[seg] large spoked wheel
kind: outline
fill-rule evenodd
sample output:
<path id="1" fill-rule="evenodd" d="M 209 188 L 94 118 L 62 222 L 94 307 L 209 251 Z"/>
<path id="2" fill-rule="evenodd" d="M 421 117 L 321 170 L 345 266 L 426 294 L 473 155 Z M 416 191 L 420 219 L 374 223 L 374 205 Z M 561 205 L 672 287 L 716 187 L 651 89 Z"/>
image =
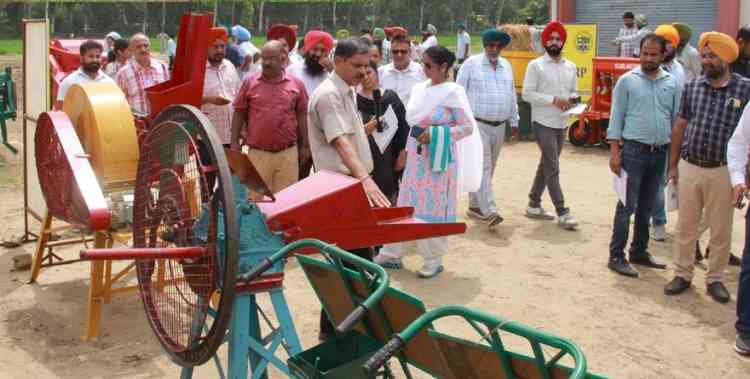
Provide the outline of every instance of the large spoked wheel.
<path id="1" fill-rule="evenodd" d="M 234 212 L 234 196 L 228 167 L 221 142 L 207 118 L 195 107 L 183 105 L 169 107 L 160 114 L 146 133 L 141 146 L 134 202 L 133 238 L 135 247 L 158 248 L 183 247 L 202 247 L 205 253 L 196 258 L 145 260 L 136 261 L 140 293 L 149 323 L 163 347 L 175 362 L 183 366 L 197 366 L 211 358 L 223 341 L 231 318 L 234 296 L 237 256 L 237 230 Z"/>
<path id="2" fill-rule="evenodd" d="M 588 142 L 590 133 L 591 133 L 590 126 L 586 123 L 581 123 L 578 119 L 570 125 L 568 132 L 568 136 L 570 143 L 576 146 L 585 146 Z"/>

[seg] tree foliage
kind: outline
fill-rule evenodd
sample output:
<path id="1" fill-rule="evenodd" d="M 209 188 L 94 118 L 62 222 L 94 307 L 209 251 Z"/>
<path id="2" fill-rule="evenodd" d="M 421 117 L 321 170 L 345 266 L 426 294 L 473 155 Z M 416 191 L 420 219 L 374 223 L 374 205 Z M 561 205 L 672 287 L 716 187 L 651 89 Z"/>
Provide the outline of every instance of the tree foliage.
<path id="1" fill-rule="evenodd" d="M 32 2 L 6 2 L 0 6 L 0 34 L 5 38 L 20 38 L 20 22 L 26 18 L 42 18 L 48 13 L 54 36 L 101 36 L 114 29 L 123 35 L 141 31 L 154 35 L 162 31 L 172 34 L 176 32 L 180 15 L 189 11 L 217 11 L 219 25 L 241 24 L 256 32 L 263 32 L 270 25 L 277 23 L 297 24 L 302 32 L 314 28 L 334 31 L 340 28 L 347 28 L 354 31 L 375 26 L 396 25 L 407 27 L 412 34 L 417 34 L 429 23 L 435 25 L 441 34 L 453 33 L 457 22 L 464 22 L 471 31 L 480 31 L 489 26 L 505 23 L 522 22 L 527 15 L 533 17 L 538 25 L 548 20 L 548 0 L 319 0 L 315 1 L 203 0 L 184 2 L 84 2 L 58 1 L 52 0 Z"/>

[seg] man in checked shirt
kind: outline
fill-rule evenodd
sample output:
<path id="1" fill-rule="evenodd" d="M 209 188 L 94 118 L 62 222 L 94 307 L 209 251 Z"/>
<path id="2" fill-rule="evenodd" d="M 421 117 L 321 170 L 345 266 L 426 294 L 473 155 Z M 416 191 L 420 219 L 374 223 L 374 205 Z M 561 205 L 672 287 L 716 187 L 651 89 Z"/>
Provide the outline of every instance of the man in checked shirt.
<path id="1" fill-rule="evenodd" d="M 141 33 L 136 33 L 131 37 L 129 45 L 132 53 L 133 59 L 118 72 L 116 80 L 117 83 L 124 93 L 129 104 L 134 111 L 147 114 L 150 112 L 150 105 L 144 89 L 169 80 L 169 72 L 166 64 L 151 57 L 149 37 Z"/>
<path id="2" fill-rule="evenodd" d="M 684 88 L 679 116 L 673 128 L 668 179 L 677 183 L 679 192 L 678 249 L 675 254 L 674 278 L 664 289 L 665 295 L 677 295 L 690 287 L 694 269 L 694 249 L 698 235 L 699 222 L 702 214 L 711 231 L 709 267 L 706 277 L 707 291 L 716 302 L 727 303 L 731 297 L 722 282 L 723 273 L 728 263 L 731 239 L 734 199 L 727 162 L 727 144 L 739 121 L 743 108 L 750 99 L 750 81 L 730 71 L 729 64 L 737 59 L 739 53 L 737 45 L 733 38 L 723 33 L 709 32 L 702 34 L 698 45 L 703 67 L 703 75 L 687 84 Z"/>

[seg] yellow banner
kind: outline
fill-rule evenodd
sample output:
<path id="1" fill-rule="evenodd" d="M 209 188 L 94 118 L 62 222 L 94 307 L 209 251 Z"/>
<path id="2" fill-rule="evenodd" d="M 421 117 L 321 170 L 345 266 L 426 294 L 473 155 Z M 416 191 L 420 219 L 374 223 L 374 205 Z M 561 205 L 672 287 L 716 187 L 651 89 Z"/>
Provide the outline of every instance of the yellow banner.
<path id="1" fill-rule="evenodd" d="M 597 24 L 565 24 L 567 35 L 566 43 L 563 49 L 563 56 L 577 65 L 578 88 L 578 92 L 584 100 L 588 100 L 591 95 L 592 83 L 593 62 L 597 49 Z"/>

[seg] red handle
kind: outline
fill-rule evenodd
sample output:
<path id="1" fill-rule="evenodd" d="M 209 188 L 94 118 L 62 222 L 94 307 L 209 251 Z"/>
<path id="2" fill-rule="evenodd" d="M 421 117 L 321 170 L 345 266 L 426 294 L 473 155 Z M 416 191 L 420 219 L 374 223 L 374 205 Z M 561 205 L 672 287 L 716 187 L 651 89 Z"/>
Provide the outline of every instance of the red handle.
<path id="1" fill-rule="evenodd" d="M 144 259 L 180 259 L 197 258 L 206 254 L 206 249 L 202 247 L 172 247 L 168 248 L 125 248 L 103 249 L 89 249 L 80 251 L 80 258 L 84 260 L 121 260 Z"/>

